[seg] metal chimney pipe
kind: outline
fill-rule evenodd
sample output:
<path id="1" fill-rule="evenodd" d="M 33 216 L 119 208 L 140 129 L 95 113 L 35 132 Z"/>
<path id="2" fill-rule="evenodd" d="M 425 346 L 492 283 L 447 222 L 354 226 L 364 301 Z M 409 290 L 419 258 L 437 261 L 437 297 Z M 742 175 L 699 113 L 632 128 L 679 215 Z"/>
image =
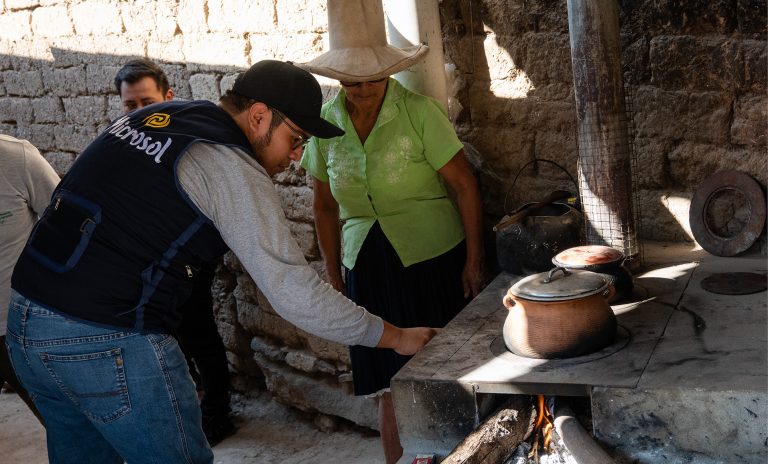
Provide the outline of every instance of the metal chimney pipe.
<path id="1" fill-rule="evenodd" d="M 631 155 L 627 115 L 624 93 L 619 37 L 618 2 L 614 0 L 568 0 L 567 4 L 578 130 L 579 155 L 578 172 L 580 192 L 584 211 L 587 244 L 607 245 L 619 249 L 630 259 L 639 253 L 632 201 Z"/>

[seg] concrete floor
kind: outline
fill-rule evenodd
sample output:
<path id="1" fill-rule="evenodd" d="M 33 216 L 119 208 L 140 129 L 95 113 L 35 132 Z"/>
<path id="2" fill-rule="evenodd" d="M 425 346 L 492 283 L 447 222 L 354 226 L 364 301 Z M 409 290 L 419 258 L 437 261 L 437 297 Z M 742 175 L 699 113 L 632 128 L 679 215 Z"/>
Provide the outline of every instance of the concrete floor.
<path id="1" fill-rule="evenodd" d="M 630 300 L 612 306 L 623 334 L 614 345 L 592 355 L 560 360 L 529 359 L 516 356 L 505 349 L 500 332 L 507 314 L 501 302 L 506 289 L 522 276 L 501 274 L 424 349 L 393 378 L 393 391 L 404 447 L 412 453 L 428 450 L 444 456 L 479 423 L 496 397 L 512 394 L 535 394 L 590 397 L 595 435 L 619 462 L 655 463 L 767 462 L 768 458 L 768 303 L 765 291 L 749 295 L 724 295 L 707 292 L 701 286 L 702 279 L 717 273 L 744 272 L 766 276 L 766 256 L 750 255 L 731 258 L 716 257 L 689 245 L 652 243 L 644 246 L 644 267 L 634 275 L 636 290 Z"/>
<path id="2" fill-rule="evenodd" d="M 384 462 L 378 435 L 344 427 L 333 433 L 326 433 L 318 430 L 307 417 L 296 411 L 273 401 L 267 393 L 250 398 L 237 397 L 233 399 L 233 419 L 238 429 L 236 434 L 214 447 L 214 464 L 329 464 L 333 463 L 380 464 Z M 0 464 L 43 464 L 48 462 L 44 430 L 17 395 L 3 392 L 0 396 Z"/>

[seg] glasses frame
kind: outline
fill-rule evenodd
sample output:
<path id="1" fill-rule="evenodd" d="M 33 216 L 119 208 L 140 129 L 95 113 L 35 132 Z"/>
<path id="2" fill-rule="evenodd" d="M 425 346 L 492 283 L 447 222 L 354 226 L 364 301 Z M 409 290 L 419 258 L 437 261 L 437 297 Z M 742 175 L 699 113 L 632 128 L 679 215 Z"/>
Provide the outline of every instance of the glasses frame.
<path id="1" fill-rule="evenodd" d="M 311 136 L 305 136 L 299 129 L 295 127 L 291 124 L 286 116 L 281 112 L 275 108 L 269 107 L 272 112 L 280 119 L 299 140 L 295 142 L 291 145 L 291 151 L 295 151 L 300 148 L 304 149 L 310 140 Z"/>
<path id="2" fill-rule="evenodd" d="M 374 84 L 382 82 L 388 79 L 388 76 L 382 78 L 368 81 L 358 82 L 351 82 L 339 81 L 342 86 L 345 87 L 349 88 L 358 87 L 362 85 L 364 83 L 370 84 Z"/>

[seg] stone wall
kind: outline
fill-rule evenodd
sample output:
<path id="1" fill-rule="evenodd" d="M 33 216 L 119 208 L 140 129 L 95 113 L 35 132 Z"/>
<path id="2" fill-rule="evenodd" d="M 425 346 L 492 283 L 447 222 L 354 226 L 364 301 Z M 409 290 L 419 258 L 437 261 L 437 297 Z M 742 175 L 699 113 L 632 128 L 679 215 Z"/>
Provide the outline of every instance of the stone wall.
<path id="1" fill-rule="evenodd" d="M 112 79 L 126 59 L 147 56 L 159 62 L 168 74 L 177 98 L 215 99 L 231 85 L 237 72 L 264 57 L 304 61 L 319 54 L 327 41 L 325 3 L 321 0 L 137 0 L 0 0 L 0 132 L 31 140 L 60 173 L 65 173 L 79 152 L 121 110 Z M 634 107 L 635 143 L 638 160 L 637 178 L 644 238 L 688 241 L 687 202 L 701 178 L 721 167 L 733 167 L 746 171 L 766 185 L 766 10 L 764 1 L 673 2 L 644 0 L 624 3 L 621 12 L 624 75 Z M 568 187 L 567 175 L 542 165 L 537 172 L 524 172 L 511 192 L 512 179 L 533 157 L 555 160 L 575 176 L 577 147 L 566 2 L 538 0 L 441 0 L 440 7 L 446 62 L 455 65 L 452 107 L 460 137 L 469 144 L 469 152 L 480 179 L 488 229 L 503 214 L 505 197 L 509 207 L 540 198 L 556 187 Z M 226 255 L 213 289 L 219 326 L 228 349 L 236 389 L 269 388 L 278 399 L 319 415 L 326 427 L 332 427 L 335 415 L 375 429 L 375 408 L 372 400 L 351 397 L 351 376 L 346 348 L 311 336 L 280 319 L 234 257 Z M 295 167 L 275 179 L 293 232 L 311 265 L 323 273 L 312 222 L 311 193 L 304 171 Z M 327 96 L 336 91 L 335 82 L 321 80 Z"/>
<path id="2" fill-rule="evenodd" d="M 692 240 L 688 223 L 688 204 L 698 184 L 709 174 L 724 168 L 738 169 L 751 174 L 765 187 L 768 178 L 766 159 L 766 125 L 768 102 L 766 94 L 766 1 L 674 1 L 620 1 L 621 45 L 627 98 L 633 107 L 635 153 L 638 169 L 634 173 L 640 210 L 641 234 L 646 239 L 682 241 Z M 512 181 L 523 165 L 535 157 L 557 161 L 575 177 L 578 148 L 566 1 L 528 0 L 442 0 L 441 14 L 446 60 L 456 65 L 459 88 L 457 98 L 463 109 L 455 122 L 462 139 L 477 148 L 475 164 L 479 168 L 485 211 L 493 219 L 503 214 L 505 197 L 509 191 L 508 209 L 541 198 L 556 187 L 574 189 L 563 173 L 544 165 L 538 173 L 527 167 L 512 190 Z"/>

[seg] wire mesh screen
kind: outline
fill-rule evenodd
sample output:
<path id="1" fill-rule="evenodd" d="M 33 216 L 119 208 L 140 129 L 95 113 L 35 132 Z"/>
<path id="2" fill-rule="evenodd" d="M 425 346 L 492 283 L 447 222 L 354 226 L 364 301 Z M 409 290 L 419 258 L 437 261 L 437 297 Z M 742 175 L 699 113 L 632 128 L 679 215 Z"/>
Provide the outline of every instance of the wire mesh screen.
<path id="1" fill-rule="evenodd" d="M 638 238 L 645 236 L 642 221 L 642 205 L 639 194 L 639 171 L 638 156 L 635 143 L 634 106 L 634 95 L 629 86 L 624 85 L 625 107 L 625 115 L 627 123 L 627 132 L 630 160 L 630 169 L 632 220 L 635 228 L 634 241 L 630 249 L 631 253 L 626 253 L 628 260 L 636 260 L 637 264 L 643 263 L 643 250 L 642 241 Z"/>
<path id="2" fill-rule="evenodd" d="M 596 104 L 586 104 L 582 123 L 579 126 L 579 149 L 578 172 L 580 196 L 585 218 L 585 240 L 587 244 L 606 245 L 621 250 L 630 261 L 639 261 L 642 256 L 636 227 L 638 216 L 638 201 L 634 179 L 637 163 L 633 141 L 631 103 L 625 103 L 624 113 L 612 115 L 600 111 Z"/>

